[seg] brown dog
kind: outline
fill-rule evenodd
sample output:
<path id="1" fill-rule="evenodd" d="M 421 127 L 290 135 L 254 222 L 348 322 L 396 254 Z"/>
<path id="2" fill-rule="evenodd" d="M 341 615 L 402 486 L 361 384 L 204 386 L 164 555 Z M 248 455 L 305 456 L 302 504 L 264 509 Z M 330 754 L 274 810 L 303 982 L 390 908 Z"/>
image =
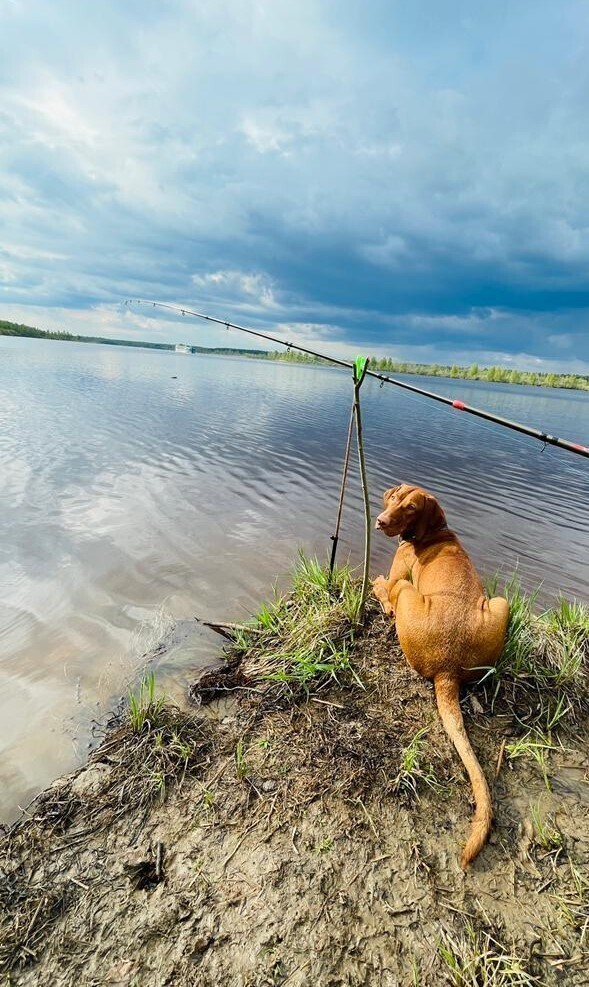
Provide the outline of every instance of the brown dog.
<path id="1" fill-rule="evenodd" d="M 388 536 L 401 535 L 388 579 L 381 575 L 373 582 L 373 591 L 387 614 L 394 614 L 399 642 L 410 665 L 420 674 L 434 682 L 437 703 L 442 722 L 465 766 L 472 784 L 476 807 L 470 835 L 461 857 L 461 866 L 464 870 L 478 854 L 487 841 L 492 821 L 491 797 L 485 777 L 465 731 L 459 700 L 460 683 L 480 678 L 486 668 L 495 664 L 503 650 L 509 616 L 509 603 L 502 597 L 486 599 L 480 578 L 457 537 L 447 526 L 445 516 L 435 497 L 420 487 L 403 484 L 384 492 L 384 510 L 377 519 L 376 526 Z"/>

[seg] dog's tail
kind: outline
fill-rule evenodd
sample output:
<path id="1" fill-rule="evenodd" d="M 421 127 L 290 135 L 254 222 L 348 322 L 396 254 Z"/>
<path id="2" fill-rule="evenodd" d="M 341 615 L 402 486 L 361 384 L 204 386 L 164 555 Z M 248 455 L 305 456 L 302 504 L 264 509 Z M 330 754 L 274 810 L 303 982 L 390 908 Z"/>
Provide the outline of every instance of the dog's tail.
<path id="1" fill-rule="evenodd" d="M 458 679 L 446 673 L 442 673 L 435 676 L 434 683 L 437 704 L 443 725 L 466 768 L 472 785 L 475 801 L 475 814 L 472 822 L 470 835 L 462 853 L 461 866 L 463 870 L 475 859 L 487 841 L 491 827 L 493 815 L 490 791 L 483 772 L 468 738 L 464 725 L 459 699 L 460 685 Z"/>

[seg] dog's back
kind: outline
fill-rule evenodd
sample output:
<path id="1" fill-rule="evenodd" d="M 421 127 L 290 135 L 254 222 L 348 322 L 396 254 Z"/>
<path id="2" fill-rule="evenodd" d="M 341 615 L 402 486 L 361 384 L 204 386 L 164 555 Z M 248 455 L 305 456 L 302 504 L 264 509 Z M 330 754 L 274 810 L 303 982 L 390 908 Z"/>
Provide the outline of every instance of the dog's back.
<path id="1" fill-rule="evenodd" d="M 423 676 L 434 681 L 437 704 L 443 724 L 465 766 L 472 784 L 476 807 L 469 838 L 462 854 L 461 865 L 464 870 L 479 853 L 488 838 L 492 821 L 492 802 L 486 779 L 466 734 L 459 699 L 460 683 L 482 676 L 485 669 L 495 664 L 503 650 L 509 616 L 509 603 L 502 597 L 486 599 L 479 575 L 456 535 L 447 528 L 444 512 L 434 497 L 422 488 L 404 484 L 387 491 L 384 496 L 385 511 L 377 518 L 377 526 L 389 536 L 401 535 L 401 542 L 393 560 L 389 577 L 378 576 L 372 588 L 387 613 L 394 613 L 398 639 L 409 664 Z"/>

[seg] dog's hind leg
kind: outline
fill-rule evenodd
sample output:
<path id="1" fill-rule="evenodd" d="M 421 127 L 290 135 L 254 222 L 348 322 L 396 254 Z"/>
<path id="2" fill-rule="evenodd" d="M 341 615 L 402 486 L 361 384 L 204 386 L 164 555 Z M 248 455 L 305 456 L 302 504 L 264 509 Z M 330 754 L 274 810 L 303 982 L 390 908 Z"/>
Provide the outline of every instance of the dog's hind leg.
<path id="1" fill-rule="evenodd" d="M 509 618 L 509 604 L 503 597 L 494 597 L 488 601 L 484 600 L 481 607 L 480 618 L 473 643 L 472 657 L 477 666 L 494 666 L 499 659 L 503 650 Z"/>

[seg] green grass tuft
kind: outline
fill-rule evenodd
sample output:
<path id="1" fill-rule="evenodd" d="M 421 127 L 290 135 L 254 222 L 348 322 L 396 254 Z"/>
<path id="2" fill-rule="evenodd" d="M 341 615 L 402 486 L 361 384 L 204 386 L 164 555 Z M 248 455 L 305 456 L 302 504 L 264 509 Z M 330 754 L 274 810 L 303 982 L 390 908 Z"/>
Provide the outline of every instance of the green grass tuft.
<path id="1" fill-rule="evenodd" d="M 509 760 L 515 760 L 519 758 L 530 758 L 534 760 L 540 769 L 544 779 L 546 789 L 550 791 L 550 786 L 547 771 L 547 754 L 556 749 L 550 744 L 548 740 L 537 734 L 529 733 L 505 745 L 505 751 Z"/>
<path id="2" fill-rule="evenodd" d="M 567 923 L 580 933 L 580 948 L 589 948 L 589 875 L 585 867 L 581 868 L 569 857 L 567 861 L 568 865 L 568 871 L 564 880 L 565 887 L 561 893 L 554 894 L 553 897 L 559 906 Z"/>
<path id="3" fill-rule="evenodd" d="M 245 755 L 245 744 L 243 738 L 240 738 L 237 743 L 235 751 L 235 762 L 237 775 L 239 779 L 244 779 L 248 772 L 248 767 Z"/>
<path id="4" fill-rule="evenodd" d="M 326 836 L 320 840 L 317 844 L 315 848 L 315 852 L 320 855 L 324 855 L 331 852 L 334 846 L 334 839 L 330 836 Z"/>
<path id="5" fill-rule="evenodd" d="M 448 791 L 447 787 L 440 782 L 436 775 L 432 764 L 425 761 L 425 739 L 429 731 L 429 727 L 422 727 L 413 737 L 410 742 L 401 752 L 401 761 L 398 773 L 393 782 L 393 790 L 411 801 L 418 798 L 418 788 L 421 783 L 439 793 Z"/>
<path id="6" fill-rule="evenodd" d="M 510 604 L 510 619 L 505 649 L 494 671 L 494 699 L 507 698 L 509 705 L 514 711 L 522 729 L 548 737 L 557 726 L 565 723 L 574 726 L 589 712 L 589 607 L 581 603 L 560 599 L 558 605 L 538 614 L 533 611 L 538 593 L 526 597 L 518 580 L 514 575 L 503 591 Z"/>
<path id="7" fill-rule="evenodd" d="M 447 932 L 438 945 L 438 952 L 445 966 L 447 981 L 454 987 L 541 987 L 541 982 L 527 970 L 525 961 L 511 952 L 495 937 L 488 931 L 477 931 L 471 922 L 467 920 L 464 932 L 458 936 Z"/>
<path id="8" fill-rule="evenodd" d="M 350 659 L 350 647 L 353 641 L 360 608 L 360 587 L 348 566 L 337 567 L 330 579 L 329 570 L 316 560 L 301 553 L 293 577 L 293 590 L 289 596 L 276 597 L 272 603 L 262 606 L 249 633 L 247 629 L 235 633 L 235 648 L 248 651 L 248 675 L 256 679 L 283 684 L 288 687 L 309 690 L 311 683 L 315 686 L 329 680 L 339 681 L 342 676 L 356 677 Z"/>
<path id="9" fill-rule="evenodd" d="M 155 692 L 155 677 L 153 671 L 149 671 L 143 677 L 136 693 L 129 692 L 128 697 L 129 716 L 133 733 L 140 733 L 146 725 L 150 728 L 157 724 L 166 700 L 164 695 L 156 697 Z"/>
<path id="10" fill-rule="evenodd" d="M 544 850 L 548 853 L 557 856 L 563 848 L 563 838 L 561 832 L 555 828 L 549 818 L 542 815 L 539 803 L 530 807 L 534 830 L 534 838 L 536 843 Z"/>

